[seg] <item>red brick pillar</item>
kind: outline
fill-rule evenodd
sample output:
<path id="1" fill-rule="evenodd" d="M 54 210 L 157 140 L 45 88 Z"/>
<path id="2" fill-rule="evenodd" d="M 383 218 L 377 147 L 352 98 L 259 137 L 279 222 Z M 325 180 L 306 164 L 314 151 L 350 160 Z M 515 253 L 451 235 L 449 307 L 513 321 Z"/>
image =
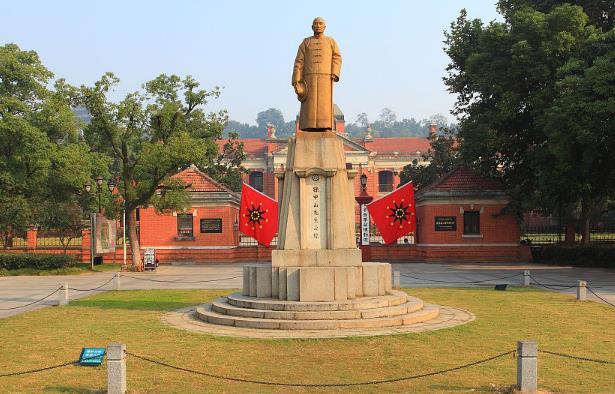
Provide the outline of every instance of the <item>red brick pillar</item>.
<path id="1" fill-rule="evenodd" d="M 36 226 L 30 226 L 27 231 L 26 236 L 26 248 L 29 250 L 36 250 L 37 246 L 37 230 Z"/>
<path id="2" fill-rule="evenodd" d="M 84 262 L 90 262 L 90 252 L 91 232 L 88 228 L 88 230 L 82 230 L 81 256 L 81 261 Z"/>

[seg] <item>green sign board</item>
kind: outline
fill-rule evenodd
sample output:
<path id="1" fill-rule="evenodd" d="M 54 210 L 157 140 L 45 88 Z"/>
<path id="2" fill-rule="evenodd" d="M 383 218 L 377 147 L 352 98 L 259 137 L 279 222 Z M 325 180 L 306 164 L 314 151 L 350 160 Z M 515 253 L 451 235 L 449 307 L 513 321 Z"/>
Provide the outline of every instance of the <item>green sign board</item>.
<path id="1" fill-rule="evenodd" d="M 82 348 L 81 354 L 79 360 L 79 364 L 81 365 L 94 366 L 98 366 L 102 364 L 106 350 L 105 348 Z"/>

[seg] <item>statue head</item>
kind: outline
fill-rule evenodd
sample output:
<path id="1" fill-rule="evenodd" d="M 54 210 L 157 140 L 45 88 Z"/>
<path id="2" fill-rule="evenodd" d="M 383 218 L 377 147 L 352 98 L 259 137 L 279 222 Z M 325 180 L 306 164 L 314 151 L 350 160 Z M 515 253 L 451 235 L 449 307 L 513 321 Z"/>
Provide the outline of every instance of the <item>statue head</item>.
<path id="1" fill-rule="evenodd" d="M 323 34 L 326 27 L 326 25 L 325 21 L 322 17 L 318 17 L 313 20 L 312 27 L 314 34 Z"/>

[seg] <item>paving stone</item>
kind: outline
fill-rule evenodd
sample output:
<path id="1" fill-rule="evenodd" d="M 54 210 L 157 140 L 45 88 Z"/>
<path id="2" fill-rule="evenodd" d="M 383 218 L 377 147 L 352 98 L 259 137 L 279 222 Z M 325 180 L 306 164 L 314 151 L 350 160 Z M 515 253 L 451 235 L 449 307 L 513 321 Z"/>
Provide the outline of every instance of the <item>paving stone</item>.
<path id="1" fill-rule="evenodd" d="M 278 282 L 278 292 L 279 290 L 278 298 L 281 300 L 286 300 L 287 298 L 287 269 L 284 267 L 279 267 L 278 270 L 279 274 L 278 275 L 279 284 Z"/>
<path id="2" fill-rule="evenodd" d="M 256 297 L 259 298 L 270 298 L 272 295 L 272 271 L 271 266 L 267 265 L 261 265 L 256 268 L 256 284 L 257 288 Z"/>
<path id="3" fill-rule="evenodd" d="M 348 278 L 348 269 L 344 267 L 336 268 L 338 267 L 334 268 L 334 298 L 336 301 L 341 300 L 348 300 L 348 287 L 349 283 Z"/>
<path id="4" fill-rule="evenodd" d="M 320 301 L 333 301 L 335 298 L 335 268 L 325 267 L 299 267 L 300 282 L 299 299 L 301 302 Z"/>
<path id="5" fill-rule="evenodd" d="M 274 298 L 278 298 L 279 296 L 279 268 L 275 267 L 271 267 L 271 297 Z"/>
<path id="6" fill-rule="evenodd" d="M 299 267 L 287 267 L 287 278 L 286 295 L 287 295 L 286 299 L 290 301 L 299 301 L 300 297 L 300 276 Z"/>

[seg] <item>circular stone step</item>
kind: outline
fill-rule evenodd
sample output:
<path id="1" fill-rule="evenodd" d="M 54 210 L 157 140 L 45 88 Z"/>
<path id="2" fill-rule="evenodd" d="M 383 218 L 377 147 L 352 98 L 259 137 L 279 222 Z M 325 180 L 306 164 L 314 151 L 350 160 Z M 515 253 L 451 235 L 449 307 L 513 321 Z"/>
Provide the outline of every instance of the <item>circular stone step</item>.
<path id="1" fill-rule="evenodd" d="M 293 311 L 297 312 L 322 311 L 341 311 L 371 309 L 400 305 L 407 302 L 407 294 L 400 291 L 393 291 L 390 295 L 371 297 L 363 297 L 351 300 L 320 302 L 308 302 L 288 301 L 269 298 L 258 298 L 246 296 L 239 293 L 235 293 L 227 296 L 228 303 L 239 308 L 278 311 Z"/>
<path id="2" fill-rule="evenodd" d="M 339 310 L 295 311 L 282 311 L 242 308 L 227 303 L 227 298 L 224 297 L 217 300 L 212 303 L 211 310 L 224 315 L 255 318 L 266 319 L 293 320 L 339 320 L 360 319 L 398 316 L 419 310 L 423 307 L 423 301 L 414 297 L 407 297 L 407 302 L 399 305 L 370 309 Z"/>
<path id="3" fill-rule="evenodd" d="M 226 315 L 212 310 L 212 305 L 205 305 L 197 308 L 195 313 L 198 318 L 206 322 L 214 324 L 247 328 L 266 329 L 293 330 L 329 330 L 363 328 L 377 328 L 392 327 L 423 322 L 428 321 L 437 317 L 439 313 L 439 307 L 436 305 L 426 304 L 422 309 L 396 316 L 370 318 L 348 319 L 294 320 L 247 317 Z"/>

